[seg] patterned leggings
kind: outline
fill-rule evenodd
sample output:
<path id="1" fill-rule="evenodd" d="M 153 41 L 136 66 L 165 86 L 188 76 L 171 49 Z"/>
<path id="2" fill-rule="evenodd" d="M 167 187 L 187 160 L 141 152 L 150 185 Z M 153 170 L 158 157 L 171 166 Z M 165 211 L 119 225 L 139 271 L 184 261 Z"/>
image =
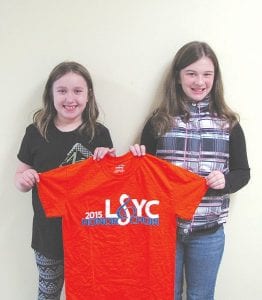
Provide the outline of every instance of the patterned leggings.
<path id="1" fill-rule="evenodd" d="M 39 252 L 35 251 L 36 261 L 39 273 L 39 281 L 38 296 L 38 300 L 59 300 L 60 298 L 64 280 L 64 270 L 63 259 L 58 260 L 56 259 L 51 259 L 46 257 Z"/>

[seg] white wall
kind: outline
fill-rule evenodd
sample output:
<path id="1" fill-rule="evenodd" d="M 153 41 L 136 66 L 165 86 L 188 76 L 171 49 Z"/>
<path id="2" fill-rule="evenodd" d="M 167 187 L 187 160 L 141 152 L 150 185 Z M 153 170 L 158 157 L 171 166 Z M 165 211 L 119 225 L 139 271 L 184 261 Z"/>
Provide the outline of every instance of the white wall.
<path id="1" fill-rule="evenodd" d="M 14 189 L 13 182 L 18 148 L 26 126 L 31 120 L 33 112 L 40 106 L 43 86 L 52 68 L 62 60 L 75 60 L 85 65 L 91 73 L 95 84 L 95 91 L 101 110 L 101 120 L 110 128 L 114 144 L 120 155 L 128 150 L 128 146 L 138 140 L 142 127 L 147 116 L 158 103 L 161 84 L 175 52 L 185 43 L 192 40 L 200 40 L 208 42 L 215 50 L 220 61 L 228 104 L 240 114 L 247 141 L 249 159 L 252 170 L 252 179 L 249 185 L 232 197 L 230 218 L 226 228 L 227 238 L 225 252 L 217 283 L 216 300 L 261 300 L 262 289 L 260 272 L 262 268 L 261 183 L 261 139 L 259 119 L 261 120 L 261 62 L 262 44 L 260 32 L 262 27 L 260 15 L 261 7 L 260 0 L 222 0 L 218 1 L 202 0 L 131 0 L 47 0 L 43 1 L 25 0 L 0 0 L 0 51 L 1 121 L 0 131 L 1 139 L 0 156 L 2 160 L 0 175 L 0 269 L 1 300 L 28 300 L 36 298 L 37 276 L 33 254 L 30 248 L 32 213 L 30 194 L 23 194 Z"/>

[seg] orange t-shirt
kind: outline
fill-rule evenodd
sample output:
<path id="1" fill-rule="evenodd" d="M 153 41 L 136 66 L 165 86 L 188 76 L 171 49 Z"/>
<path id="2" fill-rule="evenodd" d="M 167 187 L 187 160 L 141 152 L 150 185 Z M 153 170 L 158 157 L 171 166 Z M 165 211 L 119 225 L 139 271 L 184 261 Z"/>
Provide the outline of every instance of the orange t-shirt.
<path id="1" fill-rule="evenodd" d="M 207 188 L 205 179 L 186 170 L 173 165 L 148 154 L 142 157 L 135 157 L 130 152 L 120 157 L 112 157 L 108 156 L 98 162 L 90 158 L 85 161 L 59 168 L 40 174 L 40 182 L 38 186 L 39 195 L 47 216 L 52 217 L 62 216 L 63 225 L 63 237 L 64 247 L 66 296 L 67 300 L 85 300 L 89 299 L 108 300 L 155 300 L 170 300 L 174 298 L 174 280 L 176 229 L 176 216 L 190 220 Z"/>

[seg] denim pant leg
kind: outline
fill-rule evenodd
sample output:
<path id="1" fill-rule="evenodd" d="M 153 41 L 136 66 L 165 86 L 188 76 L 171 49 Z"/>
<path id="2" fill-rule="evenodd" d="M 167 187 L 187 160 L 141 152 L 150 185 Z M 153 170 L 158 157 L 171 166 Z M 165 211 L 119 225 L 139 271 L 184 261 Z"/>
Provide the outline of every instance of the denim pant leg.
<path id="1" fill-rule="evenodd" d="M 217 275 L 224 249 L 225 239 L 223 225 L 214 233 L 203 235 L 198 235 L 185 237 L 177 243 L 178 245 L 178 249 L 176 261 L 179 266 L 184 265 L 187 290 L 187 300 L 213 300 L 214 298 L 215 287 Z M 176 296 L 176 300 L 182 300 L 182 283 L 183 274 L 178 267 L 176 274 L 177 274 L 176 284 L 178 284 Z"/>
<path id="2" fill-rule="evenodd" d="M 46 257 L 39 252 L 35 251 L 36 263 L 38 268 L 39 274 L 38 300 L 59 300 L 63 286 L 64 280 L 64 268 L 63 259 L 51 259 Z"/>
<path id="3" fill-rule="evenodd" d="M 178 239 L 177 238 L 176 251 L 176 260 L 175 258 L 176 263 L 175 270 L 176 270 L 175 275 L 175 300 L 182 300 L 183 288 L 184 280 L 183 282 L 184 276 L 184 246 L 182 242 Z"/>

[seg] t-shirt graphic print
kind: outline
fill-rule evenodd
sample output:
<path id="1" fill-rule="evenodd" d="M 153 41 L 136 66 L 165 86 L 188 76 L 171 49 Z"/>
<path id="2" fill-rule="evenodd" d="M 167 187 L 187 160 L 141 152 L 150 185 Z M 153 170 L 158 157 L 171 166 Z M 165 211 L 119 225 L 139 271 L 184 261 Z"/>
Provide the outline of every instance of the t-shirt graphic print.
<path id="1" fill-rule="evenodd" d="M 64 160 L 61 164 L 61 166 L 63 166 L 75 163 L 76 162 L 83 160 L 92 156 L 92 152 L 85 147 L 80 143 L 76 143 L 72 148 L 67 154 L 66 158 Z"/>
<path id="2" fill-rule="evenodd" d="M 84 300 L 88 299 L 111 300 L 146 300 L 169 300 L 174 299 L 174 291 L 176 224 L 176 217 L 191 219 L 207 188 L 205 179 L 186 170 L 159 159 L 148 154 L 142 157 L 135 157 L 130 152 L 122 156 L 115 157 L 106 156 L 103 160 L 97 161 L 91 158 L 75 164 L 62 167 L 40 174 L 40 182 L 38 186 L 39 195 L 47 216 L 52 217 L 62 216 L 65 264 L 66 300 Z"/>

